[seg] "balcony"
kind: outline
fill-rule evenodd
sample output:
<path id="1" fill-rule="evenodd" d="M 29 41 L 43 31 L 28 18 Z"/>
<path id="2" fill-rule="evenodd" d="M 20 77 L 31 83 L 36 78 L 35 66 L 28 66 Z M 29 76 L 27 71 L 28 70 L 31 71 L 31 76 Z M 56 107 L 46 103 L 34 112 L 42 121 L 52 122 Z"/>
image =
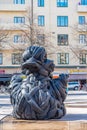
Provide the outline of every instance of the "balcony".
<path id="1" fill-rule="evenodd" d="M 26 11 L 27 9 L 27 5 L 25 4 L 21 5 L 23 4 L 18 5 L 20 4 L 0 4 L 0 11 Z"/>
<path id="2" fill-rule="evenodd" d="M 77 8 L 78 13 L 79 12 L 84 12 L 82 13 L 87 12 L 87 5 L 78 5 Z"/>
<path id="3" fill-rule="evenodd" d="M 87 32 L 87 24 L 83 24 L 83 25 L 78 24 L 78 31 L 81 32 Z"/>

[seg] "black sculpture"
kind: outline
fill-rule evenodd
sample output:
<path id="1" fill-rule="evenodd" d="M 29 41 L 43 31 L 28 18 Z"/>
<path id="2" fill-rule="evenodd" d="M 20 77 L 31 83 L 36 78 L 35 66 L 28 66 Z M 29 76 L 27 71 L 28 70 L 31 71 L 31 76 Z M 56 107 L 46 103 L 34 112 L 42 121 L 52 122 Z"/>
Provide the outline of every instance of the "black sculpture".
<path id="1" fill-rule="evenodd" d="M 33 46 L 28 47 L 23 54 L 22 73 L 22 74 L 18 75 L 14 75 L 11 80 L 10 87 L 9 85 L 11 103 L 13 106 L 13 115 L 15 118 L 24 119 L 32 119 L 37 120 L 42 119 L 40 120 L 51 119 L 56 119 L 60 118 L 65 115 L 66 111 L 65 108 L 64 103 L 63 103 L 65 99 L 67 94 L 66 92 L 66 88 L 68 76 L 67 74 L 62 74 L 56 79 L 52 79 L 52 77 L 51 73 L 53 72 L 54 68 L 54 66 L 53 61 L 47 59 L 47 54 L 44 48 L 43 47 Z M 23 74 L 25 75 L 25 78 L 23 78 Z"/>

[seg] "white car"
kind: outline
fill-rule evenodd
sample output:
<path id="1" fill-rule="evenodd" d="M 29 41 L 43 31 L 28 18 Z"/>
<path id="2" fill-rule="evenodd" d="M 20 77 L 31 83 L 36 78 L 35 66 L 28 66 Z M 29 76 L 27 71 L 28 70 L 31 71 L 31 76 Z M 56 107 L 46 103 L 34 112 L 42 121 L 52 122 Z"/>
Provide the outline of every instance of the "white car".
<path id="1" fill-rule="evenodd" d="M 80 88 L 80 83 L 78 81 L 74 81 L 72 82 L 68 82 L 67 86 L 68 90 L 78 90 L 79 86 Z"/>

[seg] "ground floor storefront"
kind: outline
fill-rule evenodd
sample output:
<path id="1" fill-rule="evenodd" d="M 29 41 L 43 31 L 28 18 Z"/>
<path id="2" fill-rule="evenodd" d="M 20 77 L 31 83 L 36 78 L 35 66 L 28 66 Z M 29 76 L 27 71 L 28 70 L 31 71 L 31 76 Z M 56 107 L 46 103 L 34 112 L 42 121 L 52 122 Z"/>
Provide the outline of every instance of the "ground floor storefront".
<path id="1" fill-rule="evenodd" d="M 61 73 L 65 73 L 69 74 L 69 76 L 68 80 L 71 81 L 81 81 L 82 83 L 86 83 L 87 81 L 87 68 L 86 67 L 80 68 L 82 67 L 70 67 L 72 68 L 68 67 L 63 67 L 65 66 L 61 67 L 55 67 L 54 72 L 53 71 L 54 75 L 58 75 L 57 76 Z M 12 75 L 16 74 L 21 73 L 21 66 L 0 66 L 0 84 L 4 84 L 3 83 L 5 84 L 9 82 L 12 76 Z"/>
<path id="2" fill-rule="evenodd" d="M 22 67 L 16 66 L 12 67 L 14 66 L 0 66 L 0 86 L 3 86 L 1 85 L 5 86 L 9 85 L 11 78 L 14 74 L 19 73 L 21 69 L 20 68 Z"/>
<path id="3" fill-rule="evenodd" d="M 87 83 L 87 67 L 74 67 L 73 68 L 71 67 L 72 68 L 68 67 L 63 68 L 65 67 L 59 67 L 61 68 L 56 67 L 54 71 L 56 75 L 59 74 L 64 73 L 69 74 L 68 82 L 69 81 L 79 81 L 83 84 Z"/>

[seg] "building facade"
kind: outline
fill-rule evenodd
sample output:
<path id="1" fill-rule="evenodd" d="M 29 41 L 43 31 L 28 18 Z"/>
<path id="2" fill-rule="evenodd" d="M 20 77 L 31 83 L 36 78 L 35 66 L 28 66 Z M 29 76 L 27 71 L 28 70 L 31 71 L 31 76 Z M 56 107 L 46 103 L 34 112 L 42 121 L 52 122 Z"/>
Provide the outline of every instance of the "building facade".
<path id="1" fill-rule="evenodd" d="M 8 42 L 12 44 L 15 46 L 19 44 L 20 46 L 25 42 L 21 34 L 20 28 L 17 28 L 17 27 L 26 23 L 26 19 L 25 14 L 26 14 L 28 9 L 32 10 L 31 11 L 30 10 L 32 17 L 33 20 L 35 16 L 35 21 L 31 21 L 34 22 L 38 25 L 37 26 L 43 29 L 44 27 L 45 32 L 49 32 L 51 35 L 50 40 L 50 44 L 52 44 L 48 47 L 51 48 L 53 45 L 52 53 L 48 54 L 48 57 L 54 60 L 55 66 L 55 71 L 59 73 L 64 72 L 62 73 L 66 73 L 82 75 L 81 80 L 83 76 L 85 80 L 86 79 L 87 69 L 87 0 L 37 0 L 0 0 L 0 23 L 1 29 L 3 29 L 10 33 L 10 37 L 5 44 Z M 21 55 L 18 51 L 13 48 L 5 47 L 4 49 L 0 49 L 0 74 L 8 74 L 19 73 L 20 71 L 21 60 Z"/>

